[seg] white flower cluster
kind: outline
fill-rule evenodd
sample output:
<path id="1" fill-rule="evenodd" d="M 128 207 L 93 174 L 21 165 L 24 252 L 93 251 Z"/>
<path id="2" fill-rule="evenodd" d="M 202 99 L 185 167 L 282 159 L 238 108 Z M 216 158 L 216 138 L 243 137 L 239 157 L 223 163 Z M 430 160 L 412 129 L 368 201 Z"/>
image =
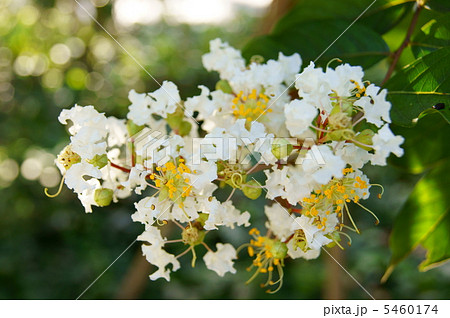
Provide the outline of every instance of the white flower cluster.
<path id="1" fill-rule="evenodd" d="M 301 59 L 299 55 L 285 56 L 280 53 L 278 59 L 247 64 L 239 51 L 218 39 L 210 42 L 211 51 L 203 56 L 204 68 L 219 72 L 220 80 L 213 91 L 205 86 L 199 86 L 201 93 L 182 102 L 176 84 L 166 81 L 155 92 L 138 94 L 133 90 L 129 92 L 130 106 L 126 121 L 100 114 L 91 106 L 78 106 L 62 111 L 58 121 L 70 125 L 71 141 L 55 160 L 64 177 L 65 184 L 77 194 L 87 213 L 92 211 L 92 206 L 104 206 L 135 193 L 143 197 L 134 205 L 133 221 L 142 223 L 146 229 L 137 239 L 144 242 L 142 250 L 147 260 L 159 268 L 149 277 L 153 280 L 161 277 L 170 280 L 170 272 L 180 269 L 179 258 L 189 252 L 193 253 L 192 266 L 201 247 L 206 249 L 203 259 L 207 267 L 221 276 L 228 272 L 235 273 L 233 265 L 239 251 L 228 243 L 217 243 L 214 251 L 207 243 L 207 234 L 224 226 L 231 228 L 251 225 L 250 214 L 235 207 L 230 198 L 239 190 L 249 199 L 254 200 L 264 194 L 267 200 L 264 210 L 267 217 L 265 236 L 257 228 L 250 229 L 251 240 L 240 247 L 246 247 L 256 271 L 251 280 L 259 273 L 267 273 L 269 277 L 265 286 L 281 286 L 285 258 L 316 259 L 324 246 L 341 245 L 343 240 L 352 240 L 345 230 L 359 231 L 350 212 L 350 205 L 358 205 L 379 219 L 359 202 L 368 198 L 371 185 L 361 169 L 368 162 L 374 165 L 386 165 L 386 159 L 392 153 L 401 157 L 403 137 L 393 135 L 389 128 L 391 104 L 386 101 L 386 91 L 363 80 L 363 69 L 345 64 L 323 70 L 312 63 L 300 73 Z M 184 251 L 175 257 L 165 249 L 168 244 L 185 245 Z M 216 196 L 220 188 L 230 188 L 228 200 L 219 200 Z M 263 169 L 258 182 L 253 176 Z M 159 229 L 168 227 L 163 236 Z M 279 280 L 272 279 L 276 272 Z M 201 127 L 196 120 L 202 120 Z"/>

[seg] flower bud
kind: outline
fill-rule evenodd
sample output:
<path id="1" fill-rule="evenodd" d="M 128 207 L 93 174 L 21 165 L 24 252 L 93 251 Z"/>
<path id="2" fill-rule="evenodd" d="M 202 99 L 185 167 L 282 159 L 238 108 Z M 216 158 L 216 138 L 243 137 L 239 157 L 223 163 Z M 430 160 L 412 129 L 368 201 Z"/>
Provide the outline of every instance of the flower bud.
<path id="1" fill-rule="evenodd" d="M 355 132 L 351 129 L 339 129 L 341 130 L 336 130 L 329 133 L 327 135 L 328 140 L 339 141 L 351 140 L 352 139 L 355 137 Z"/>
<path id="2" fill-rule="evenodd" d="M 358 142 L 359 142 L 366 145 L 371 145 L 373 144 L 372 139 L 375 134 L 372 130 L 368 129 L 366 129 L 362 131 L 357 135 L 356 135 L 354 139 Z M 365 150 L 369 151 L 373 148 L 370 147 L 367 147 L 357 143 L 355 143 L 355 145 Z"/>
<path id="3" fill-rule="evenodd" d="M 287 245 L 284 243 L 280 241 L 274 241 L 272 246 L 270 250 L 274 258 L 279 259 L 283 259 L 286 257 L 288 250 Z"/>
<path id="4" fill-rule="evenodd" d="M 104 188 L 98 188 L 100 189 L 96 189 L 94 193 L 94 199 L 97 204 L 101 207 L 107 206 L 111 203 L 113 196 L 113 191 L 112 189 Z"/>
<path id="5" fill-rule="evenodd" d="M 220 90 L 225 93 L 230 94 L 234 93 L 228 81 L 226 80 L 219 80 L 216 84 L 216 90 Z"/>
<path id="6" fill-rule="evenodd" d="M 192 126 L 189 122 L 185 121 L 184 120 L 185 116 L 184 112 L 184 108 L 178 107 L 174 113 L 168 115 L 166 119 L 167 122 L 171 129 L 181 136 L 185 136 L 189 134 Z"/>
<path id="7" fill-rule="evenodd" d="M 293 150 L 293 146 L 288 140 L 281 138 L 277 138 L 272 145 L 272 154 L 278 159 L 286 158 L 287 157 L 291 154 Z"/>
<path id="8" fill-rule="evenodd" d="M 187 136 L 190 132 L 192 127 L 191 123 L 187 122 L 188 121 L 184 121 L 180 123 L 179 130 L 178 132 L 180 136 Z"/>
<path id="9" fill-rule="evenodd" d="M 261 195 L 262 191 L 261 185 L 256 181 L 257 180 L 252 179 L 242 186 L 242 190 L 245 196 L 249 198 L 250 199 L 255 200 Z M 250 186 L 245 186 L 248 185 Z"/>
<path id="10" fill-rule="evenodd" d="M 101 154 L 103 155 L 95 155 L 92 159 L 88 160 L 87 161 L 87 162 L 100 169 L 107 165 L 108 163 L 108 159 L 106 154 Z"/>

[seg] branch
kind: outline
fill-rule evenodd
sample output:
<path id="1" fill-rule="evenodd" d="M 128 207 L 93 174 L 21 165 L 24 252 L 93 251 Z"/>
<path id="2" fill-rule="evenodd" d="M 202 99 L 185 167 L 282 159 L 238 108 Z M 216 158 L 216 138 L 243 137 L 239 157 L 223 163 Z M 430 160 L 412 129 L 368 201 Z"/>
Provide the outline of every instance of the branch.
<path id="1" fill-rule="evenodd" d="M 413 32 L 417 23 L 418 18 L 420 13 L 424 6 L 424 4 L 422 1 L 418 1 L 416 11 L 415 11 L 410 24 L 407 31 L 405 38 L 398 49 L 393 53 L 393 60 L 382 83 L 383 86 L 391 76 L 396 66 L 403 51 L 408 45 L 410 43 L 410 39 Z"/>

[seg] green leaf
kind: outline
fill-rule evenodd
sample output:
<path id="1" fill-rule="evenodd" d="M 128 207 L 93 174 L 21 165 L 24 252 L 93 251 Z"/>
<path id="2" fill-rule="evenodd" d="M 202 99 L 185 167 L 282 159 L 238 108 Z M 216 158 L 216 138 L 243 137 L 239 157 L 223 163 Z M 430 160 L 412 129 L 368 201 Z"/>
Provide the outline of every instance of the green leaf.
<path id="1" fill-rule="evenodd" d="M 448 139 L 450 135 L 450 126 L 440 115 L 435 113 L 420 119 L 415 127 L 409 128 L 391 125 L 391 129 L 396 135 L 400 135 L 404 137 L 405 141 L 402 147 L 405 151 L 405 156 L 400 158 L 393 156 L 389 159 L 389 163 L 406 170 L 408 172 L 415 174 L 420 174 L 432 168 L 443 161 L 450 158 L 450 147 L 442 146 L 448 143 Z"/>
<path id="2" fill-rule="evenodd" d="M 428 254 L 427 259 L 421 266 L 422 269 L 428 267 L 437 262 L 442 262 L 444 258 L 448 258 L 450 246 L 443 236 L 440 240 L 433 235 L 440 235 L 442 231 L 441 224 L 448 226 L 448 216 L 450 205 L 450 178 L 447 178 L 450 168 L 450 161 L 447 160 L 423 176 L 417 184 L 396 219 L 390 239 L 390 246 L 392 254 L 389 266 L 382 280 L 385 281 L 398 263 L 408 255 L 421 244 L 428 249 Z"/>
<path id="3" fill-rule="evenodd" d="M 280 51 L 287 55 L 290 55 L 298 52 L 301 56 L 304 64 L 317 59 L 325 50 L 325 52 L 316 63 L 324 65 L 333 58 L 338 57 L 345 62 L 355 65 L 360 65 L 365 68 L 369 67 L 386 57 L 389 53 L 389 49 L 380 35 L 363 25 L 356 23 L 350 28 L 329 48 L 330 44 L 349 26 L 349 21 L 334 19 L 336 20 L 312 21 L 303 23 L 295 27 L 280 33 L 255 38 L 246 45 L 243 50 L 243 56 L 247 59 L 255 55 L 261 55 L 268 59 L 276 59 Z"/>
<path id="4" fill-rule="evenodd" d="M 424 271 L 434 268 L 441 265 L 446 262 L 450 259 L 450 213 L 448 209 L 445 216 L 433 232 L 429 236 L 426 240 L 422 242 L 422 246 L 428 250 L 426 258 L 419 266 L 419 270 Z"/>
<path id="5" fill-rule="evenodd" d="M 450 2 L 447 0 L 428 0 L 426 3 L 427 6 L 434 10 L 441 11 L 449 11 L 450 9 Z"/>
<path id="6" fill-rule="evenodd" d="M 280 34 L 298 26 L 306 22 L 327 20 L 334 19 L 347 20 L 347 27 L 353 21 L 366 9 L 372 4 L 372 5 L 360 18 L 360 22 L 378 33 L 383 34 L 397 24 L 413 4 L 415 0 L 377 0 L 374 4 L 372 0 L 367 0 L 363 1 L 359 0 L 333 1 L 325 0 L 317 0 L 313 1 L 301 1 L 283 17 L 282 17 L 274 28 L 272 33 Z"/>
<path id="7" fill-rule="evenodd" d="M 430 21 L 423 26 L 420 30 L 418 34 L 413 39 L 411 44 L 413 53 L 416 57 L 420 57 L 425 55 L 438 49 L 442 48 L 446 46 L 450 46 L 450 13 L 448 13 Z"/>
<path id="8" fill-rule="evenodd" d="M 433 106 L 439 104 L 441 109 L 437 111 L 450 123 L 450 47 L 444 47 L 422 57 L 407 66 L 388 81 L 385 86 L 388 90 L 388 98 L 393 105 L 391 112 L 392 121 L 396 124 L 403 126 L 414 126 L 414 120 L 419 117 L 433 111 Z"/>

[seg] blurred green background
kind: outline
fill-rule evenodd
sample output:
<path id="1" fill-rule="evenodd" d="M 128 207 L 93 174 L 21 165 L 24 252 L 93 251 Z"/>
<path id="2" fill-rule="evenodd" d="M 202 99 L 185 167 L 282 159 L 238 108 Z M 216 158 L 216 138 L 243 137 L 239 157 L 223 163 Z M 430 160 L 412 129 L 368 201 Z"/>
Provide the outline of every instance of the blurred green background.
<path id="1" fill-rule="evenodd" d="M 56 187 L 60 179 L 59 173 L 53 165 L 53 159 L 69 140 L 66 130 L 57 120 L 60 111 L 75 104 L 94 105 L 100 111 L 122 118 L 126 116 L 128 104 L 128 92 L 132 87 L 139 92 L 155 90 L 159 86 L 83 10 L 74 0 L 0 0 L 0 299 L 75 299 L 143 230 L 142 226 L 131 221 L 136 196 L 86 215 L 74 194 L 66 188 L 55 200 L 44 196 L 43 187 Z M 213 88 L 219 76 L 205 71 L 201 64 L 201 55 L 208 51 L 208 41 L 220 37 L 240 49 L 255 35 L 266 31 L 278 8 L 268 1 L 236 0 L 231 1 L 87 0 L 80 2 L 158 81 L 171 80 L 179 86 L 183 98 L 199 93 L 197 86 L 203 84 Z M 141 261 L 139 244 L 135 244 L 84 294 L 82 299 L 108 299 L 132 297 L 146 299 L 262 299 L 318 299 L 332 297 L 367 300 L 368 295 L 325 254 L 313 261 L 287 261 L 284 287 L 275 295 L 267 295 L 256 280 L 250 285 L 244 284 L 251 274 L 245 271 L 251 260 L 242 254 L 237 264 L 238 273 L 220 278 L 199 260 L 195 269 L 190 267 L 190 255 L 182 258 L 182 269 L 172 275 L 172 282 L 148 280 L 146 271 L 154 270 Z M 367 204 L 381 219 L 381 224 L 375 228 L 372 217 L 361 210 L 353 210 L 363 235 L 353 235 L 353 246 L 342 253 L 332 251 L 342 264 L 375 298 L 394 299 L 444 299 L 449 297 L 450 263 L 422 274 L 416 269 L 425 252 L 420 249 L 399 265 L 385 285 L 378 283 L 389 261 L 388 238 L 396 212 L 405 200 L 415 181 L 390 167 L 365 169 L 372 182 L 384 184 L 386 191 L 381 201 L 374 194 Z M 251 203 L 236 194 L 233 199 L 239 208 L 249 210 L 256 225 L 264 227 L 263 198 Z M 209 242 L 222 238 L 237 246 L 248 240 L 247 231 L 225 231 L 209 234 Z M 367 72 L 374 79 L 380 80 L 386 68 L 382 61 Z M 389 45 L 398 46 L 403 35 L 394 31 L 385 37 Z M 207 15 L 194 4 L 209 5 Z"/>

